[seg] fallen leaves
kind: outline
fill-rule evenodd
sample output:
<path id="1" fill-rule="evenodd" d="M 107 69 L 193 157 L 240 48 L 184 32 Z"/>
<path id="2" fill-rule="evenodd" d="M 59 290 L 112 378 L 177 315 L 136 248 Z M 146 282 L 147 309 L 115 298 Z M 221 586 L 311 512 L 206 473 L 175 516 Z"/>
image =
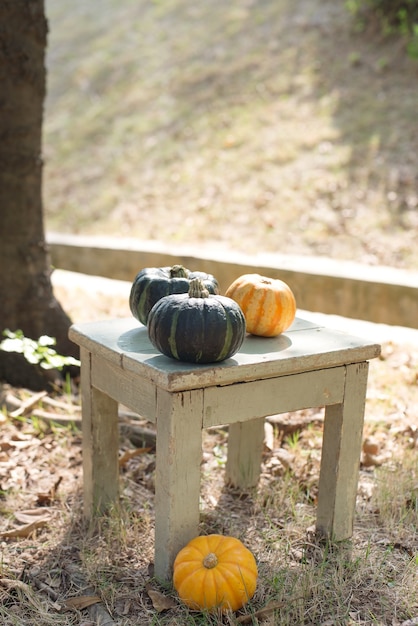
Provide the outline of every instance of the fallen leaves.
<path id="1" fill-rule="evenodd" d="M 0 521 L 0 537 L 7 539 L 30 537 L 39 529 L 47 525 L 46 510 L 56 501 L 58 490 L 62 484 L 70 484 L 79 477 L 81 470 L 81 459 L 80 438 L 76 431 L 54 425 L 53 421 L 46 422 L 34 417 L 34 412 L 40 404 L 45 405 L 50 399 L 44 392 L 32 393 L 24 390 L 14 392 L 8 391 L 1 397 L 9 417 L 2 425 L 2 435 L 0 439 L 0 490 L 6 494 L 14 494 L 10 512 L 14 514 L 21 508 L 22 503 L 43 509 L 42 518 L 32 519 L 15 528 L 10 528 L 10 519 L 3 517 Z M 63 402 L 60 410 L 68 412 L 69 403 Z"/>
<path id="2" fill-rule="evenodd" d="M 11 538 L 28 537 L 32 535 L 36 530 L 46 525 L 48 523 L 43 520 L 39 520 L 20 527 L 18 527 L 8 531 L 4 531 L 0 533 L 0 538 Z"/>
<path id="3" fill-rule="evenodd" d="M 157 612 L 161 612 L 166 611 L 173 608 L 177 606 L 177 602 L 171 597 L 159 591 L 152 587 L 150 583 L 147 583 L 145 587 L 148 595 L 151 600 L 153 607 Z"/>
<path id="4" fill-rule="evenodd" d="M 243 615 L 236 618 L 236 622 L 239 624 L 253 624 L 258 622 L 253 620 L 263 620 L 269 617 L 274 615 L 276 611 L 285 606 L 286 602 L 284 601 L 271 601 L 266 606 L 247 615 Z M 289 599 L 288 602 L 294 601 L 294 599 Z"/>
<path id="5" fill-rule="evenodd" d="M 0 537 L 4 539 L 9 538 L 30 537 L 36 530 L 45 526 L 53 519 L 53 512 L 46 509 L 31 509 L 24 511 L 17 511 L 14 515 L 17 521 L 22 523 L 22 525 L 0 533 Z"/>
<path id="6" fill-rule="evenodd" d="M 2 421 L 0 444 L 0 487 L 5 493 L 2 503 L 4 514 L 0 520 L 0 539 L 3 543 L 3 578 L 0 582 L 0 604 L 11 604 L 17 612 L 31 605 L 39 615 L 39 624 L 59 626 L 76 618 L 79 625 L 92 626 L 98 623 L 149 623 L 153 620 L 164 619 L 174 624 L 183 614 L 181 604 L 169 588 L 159 587 L 146 567 L 153 550 L 153 479 L 155 472 L 155 433 L 133 415 L 120 413 L 121 443 L 119 462 L 124 489 L 123 496 L 132 514 L 124 531 L 131 533 L 129 542 L 118 536 L 118 550 L 111 544 L 106 557 L 101 543 L 92 537 L 86 538 L 81 525 L 74 530 L 65 528 L 69 507 L 81 507 L 81 497 L 78 492 L 81 482 L 81 437 L 74 429 L 55 427 L 53 415 L 71 419 L 80 418 L 80 409 L 75 405 L 70 409 L 66 401 L 20 390 L 8 390 L 7 416 Z M 363 444 L 358 500 L 366 506 L 372 501 L 376 472 L 384 470 L 386 464 L 403 449 L 416 449 L 418 444 L 417 407 L 417 385 L 409 367 L 415 364 L 391 353 L 380 365 L 394 363 L 397 389 L 394 394 L 391 368 L 383 383 L 369 385 L 369 402 Z M 315 504 L 324 414 L 316 409 L 299 412 L 274 416 L 266 422 L 263 467 L 259 493 L 265 488 L 266 499 L 278 496 L 283 478 L 289 474 L 311 503 Z M 234 524 L 239 528 L 251 508 L 257 515 L 257 503 L 251 496 L 233 493 L 224 487 L 222 475 L 227 449 L 227 431 L 219 428 L 205 433 L 202 473 L 202 507 L 206 526 Z M 288 611 L 292 598 L 270 603 L 260 592 L 258 599 L 236 614 L 224 617 L 222 623 L 251 624 L 260 623 L 273 624 Z M 283 507 L 279 506 L 273 516 L 268 502 L 264 510 L 268 513 L 269 533 L 289 536 L 291 523 L 281 517 Z M 389 537 L 386 551 L 413 559 L 416 555 L 416 544 L 407 536 L 395 541 Z M 405 499 L 401 504 L 407 511 L 416 504 L 416 491 L 409 491 L 411 506 Z M 92 547 L 90 555 L 80 558 L 79 547 L 88 543 Z M 259 518 L 252 535 L 259 542 L 263 521 Z M 299 563 L 305 554 L 292 549 L 292 563 Z M 107 521 L 101 520 L 105 537 L 109 530 Z M 78 568 L 88 581 L 80 580 L 74 568 Z M 42 618 L 45 607 L 49 610 L 49 621 Z M 383 459 L 383 466 L 376 470 L 377 462 Z M 401 375 L 406 384 L 400 386 Z"/>
<path id="7" fill-rule="evenodd" d="M 27 416 L 39 418 L 47 422 L 53 422 L 59 424 L 79 423 L 81 419 L 81 406 L 70 401 L 58 400 L 52 397 L 45 391 L 34 393 L 27 391 L 27 397 L 20 398 L 16 395 L 11 393 L 6 394 L 5 400 L 5 404 L 8 409 L 8 416 L 13 419 L 21 418 Z"/>
<path id="8" fill-rule="evenodd" d="M 101 598 L 96 595 L 85 595 L 81 596 L 77 596 L 68 598 L 62 603 L 63 610 L 81 610 L 93 605 L 101 602 Z"/>
<path id="9" fill-rule="evenodd" d="M 121 467 L 125 465 L 128 461 L 142 454 L 145 454 L 151 451 L 151 447 L 146 447 L 144 448 L 138 448 L 131 450 L 127 450 L 123 452 L 123 453 L 119 459 L 119 467 Z"/>
<path id="10" fill-rule="evenodd" d="M 41 392 L 31 395 L 26 399 L 22 401 L 17 398 L 10 393 L 6 398 L 6 402 L 17 405 L 17 408 L 9 413 L 9 417 L 16 418 L 22 416 L 26 414 L 43 399 L 47 396 L 47 391 L 41 391 Z"/>
<path id="11" fill-rule="evenodd" d="M 20 580 L 5 578 L 0 578 L 0 587 L 4 588 L 8 594 L 15 592 L 22 602 L 26 600 L 32 607 L 34 607 L 39 614 L 43 614 L 44 610 L 42 604 L 42 603 L 35 593 L 30 585 Z"/>

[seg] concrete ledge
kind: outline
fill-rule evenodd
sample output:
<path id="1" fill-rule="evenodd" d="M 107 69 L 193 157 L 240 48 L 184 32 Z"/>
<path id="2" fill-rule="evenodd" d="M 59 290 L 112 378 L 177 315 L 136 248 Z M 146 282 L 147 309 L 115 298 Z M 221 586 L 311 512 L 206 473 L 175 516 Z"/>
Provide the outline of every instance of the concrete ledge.
<path id="1" fill-rule="evenodd" d="M 371 266 L 319 257 L 296 256 L 265 254 L 250 256 L 218 250 L 210 250 L 170 246 L 157 242 L 144 242 L 139 240 L 63 235 L 48 233 L 47 238 L 50 249 L 52 265 L 57 268 L 92 275 L 127 281 L 132 281 L 139 270 L 145 267 L 158 267 L 181 263 L 190 269 L 205 271 L 216 276 L 223 292 L 234 279 L 245 273 L 257 273 L 274 278 L 280 278 L 289 284 L 295 295 L 298 307 L 302 309 L 379 323 L 414 328 L 418 328 L 418 273 L 389 267 Z"/>

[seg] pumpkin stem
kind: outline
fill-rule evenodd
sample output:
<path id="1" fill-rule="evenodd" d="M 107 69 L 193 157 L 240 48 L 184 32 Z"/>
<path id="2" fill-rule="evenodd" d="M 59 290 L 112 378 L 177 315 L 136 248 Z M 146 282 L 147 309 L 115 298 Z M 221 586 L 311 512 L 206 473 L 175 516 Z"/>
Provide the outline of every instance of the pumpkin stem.
<path id="1" fill-rule="evenodd" d="M 207 554 L 203 560 L 203 566 L 208 569 L 211 569 L 217 566 L 218 562 L 217 555 L 211 552 L 212 553 Z"/>
<path id="2" fill-rule="evenodd" d="M 179 264 L 175 264 L 177 265 L 173 265 L 170 269 L 170 278 L 187 278 L 189 274 L 189 270 L 188 270 L 183 266 Z"/>
<path id="3" fill-rule="evenodd" d="M 190 281 L 188 295 L 192 298 L 204 298 L 209 297 L 210 294 L 203 282 L 200 278 L 195 278 Z"/>

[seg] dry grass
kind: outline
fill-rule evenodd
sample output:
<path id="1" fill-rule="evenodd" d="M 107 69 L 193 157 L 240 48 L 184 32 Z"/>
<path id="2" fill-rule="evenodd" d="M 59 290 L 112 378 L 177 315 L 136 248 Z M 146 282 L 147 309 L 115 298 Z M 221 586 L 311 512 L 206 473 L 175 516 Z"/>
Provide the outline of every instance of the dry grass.
<path id="1" fill-rule="evenodd" d="M 105 233 L 237 249 L 324 254 L 416 269 L 418 261 L 415 239 L 417 199 L 416 66 L 391 42 L 366 40 L 352 33 L 343 5 L 330 0 L 304 0 L 296 4 L 287 0 L 191 3 L 184 0 L 157 2 L 103 0 L 99 5 L 83 0 L 46 2 L 51 24 L 49 93 L 45 129 L 45 194 L 47 227 L 70 232 Z M 162 585 L 152 578 L 153 538 L 153 453 L 135 456 L 123 466 L 121 509 L 89 528 L 83 524 L 81 492 L 81 443 L 78 429 L 54 426 L 34 414 L 43 401 L 22 419 L 12 419 L 4 408 L 0 441 L 0 508 L 1 512 L 0 621 L 6 626 L 91 626 L 93 619 L 86 608 L 64 609 L 67 598 L 99 594 L 101 606 L 118 626 L 236 625 L 240 616 L 249 614 L 251 623 L 327 626 L 418 624 L 418 465 L 417 461 L 418 357 L 416 348 L 386 343 L 380 360 L 372 362 L 364 437 L 376 447 L 375 457 L 363 453 L 353 540 L 342 545 L 323 544 L 313 533 L 322 431 L 322 411 L 308 411 L 284 416 L 274 427 L 274 449 L 265 451 L 259 488 L 243 495 L 225 487 L 223 482 L 227 433 L 220 428 L 205 434 L 202 473 L 201 531 L 238 535 L 256 556 L 260 573 L 256 595 L 250 605 L 237 615 L 211 616 L 190 612 L 178 603 L 170 585 Z M 56 294 L 75 321 L 129 315 L 126 299 L 60 287 Z M 26 537 L 3 534 L 24 526 L 21 513 L 44 511 L 48 519 Z M 150 585 L 173 603 L 163 612 L 151 602 Z M 279 603 L 277 610 L 257 619 L 258 610 Z M 120 453 L 133 447 L 128 439 L 121 437 Z M 64 401 L 79 404 L 77 388 Z M 3 390 L 3 394 L 26 395 L 23 390 Z"/>
<path id="2" fill-rule="evenodd" d="M 139 624 L 237 624 L 239 615 L 257 611 L 273 602 L 283 603 L 275 613 L 267 614 L 267 624 L 401 624 L 418 614 L 417 468 L 416 450 L 405 449 L 401 459 L 392 458 L 381 470 L 362 468 L 357 520 L 353 540 L 340 545 L 322 544 L 308 529 L 313 525 L 318 450 L 315 440 L 319 441 L 321 429 L 317 426 L 302 431 L 298 449 L 294 450 L 290 471 L 285 471 L 273 454 L 265 454 L 264 473 L 260 487 L 256 492 L 239 494 L 223 487 L 223 465 L 212 454 L 225 444 L 226 434 L 220 431 L 209 434 L 205 441 L 205 462 L 203 470 L 201 531 L 232 534 L 241 538 L 254 552 L 259 566 L 258 588 L 251 605 L 238 614 L 220 618 L 190 612 L 178 603 L 170 585 L 162 586 L 152 579 L 149 569 L 153 552 L 153 520 L 152 455 L 145 455 L 127 465 L 122 476 L 123 493 L 121 514 L 99 520 L 94 532 L 84 526 L 81 518 L 80 481 L 76 479 L 70 490 L 63 489 L 52 504 L 55 512 L 54 521 L 28 538 L 2 540 L 2 602 L 0 613 L 5 626 L 60 625 L 81 624 L 87 617 L 84 610 L 62 611 L 68 597 L 97 594 L 116 624 L 126 626 Z M 14 527 L 13 513 L 33 505 L 30 490 L 26 485 L 20 499 L 10 490 L 5 494 L 2 509 L 9 519 L 2 523 L 3 528 Z M 163 613 L 154 608 L 148 592 L 150 586 L 172 600 L 171 608 Z M 80 447 L 77 435 L 66 433 L 75 448 Z M 39 583 L 56 592 L 57 598 L 54 602 Z M 52 462 L 46 454 L 39 457 L 40 466 Z M 123 440 L 122 449 L 130 444 Z"/>
<path id="3" fill-rule="evenodd" d="M 372 460 L 363 452 L 358 494 L 356 525 L 352 541 L 336 545 L 324 543 L 313 534 L 323 420 L 323 410 L 310 410 L 282 416 L 273 424 L 274 448 L 265 450 L 259 488 L 241 494 L 223 485 L 228 433 L 220 427 L 204 434 L 201 505 L 201 533 L 216 532 L 238 536 L 254 552 L 259 568 L 258 587 L 253 601 L 243 611 L 222 617 L 187 611 L 178 601 L 170 584 L 162 585 L 152 578 L 153 543 L 154 457 L 152 452 L 132 457 L 121 469 L 121 510 L 99 520 L 95 529 L 84 526 L 81 511 L 81 440 L 77 430 L 56 426 L 52 428 L 37 417 L 36 406 L 22 421 L 4 418 L 0 443 L 1 505 L 3 516 L 0 533 L 20 526 L 16 513 L 41 508 L 52 515 L 47 524 L 25 538 L 2 538 L 1 594 L 0 615 L 5 626 L 88 626 L 90 618 L 87 609 L 62 610 L 69 596 L 99 595 L 101 606 L 118 626 L 238 625 L 239 616 L 252 615 L 250 624 L 364 625 L 399 626 L 418 616 L 418 477 L 416 416 L 418 411 L 418 349 L 388 343 L 384 345 L 381 359 L 372 361 L 364 439 L 378 447 Z M 58 296 L 75 321 L 127 315 L 125 295 L 85 292 L 80 287 L 66 288 L 61 284 Z M 159 591 L 171 607 L 159 612 L 161 597 L 154 607 L 148 590 Z M 121 454 L 135 446 L 123 435 L 120 444 Z M 280 607 L 257 619 L 258 611 L 273 604 Z M 63 400 L 78 405 L 77 388 Z M 47 593 L 52 589 L 57 594 L 54 601 Z M 13 394 L 26 394 L 22 390 L 9 390 Z M 59 477 L 61 481 L 55 493 L 53 487 Z"/>
<path id="4" fill-rule="evenodd" d="M 263 251 L 316 254 L 412 268 L 418 268 L 416 238 L 418 197 L 418 136 L 416 132 L 417 62 L 407 58 L 401 42 L 356 34 L 343 2 L 331 0 L 279 0 L 191 3 L 187 0 L 156 2 L 105 0 L 98 10 L 92 1 L 46 2 L 50 20 L 49 91 L 45 122 L 45 195 L 47 228 L 61 231 L 119 235 L 256 252 Z"/>

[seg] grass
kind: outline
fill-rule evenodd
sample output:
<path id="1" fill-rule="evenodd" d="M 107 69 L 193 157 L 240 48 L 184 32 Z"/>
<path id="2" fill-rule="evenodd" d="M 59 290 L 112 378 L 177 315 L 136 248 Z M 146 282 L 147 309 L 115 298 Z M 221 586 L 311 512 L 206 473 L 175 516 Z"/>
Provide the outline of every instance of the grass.
<path id="1" fill-rule="evenodd" d="M 414 238 L 416 230 L 418 138 L 416 134 L 416 64 L 392 43 L 356 33 L 346 9 L 329 0 L 299 2 L 297 13 L 291 0 L 224 4 L 221 0 L 191 6 L 186 0 L 153 3 L 107 0 L 99 6 L 79 0 L 70 4 L 46 2 L 50 22 L 49 91 L 45 119 L 45 190 L 46 222 L 49 229 L 80 233 L 110 234 L 242 250 L 313 253 L 373 263 L 417 268 L 418 260 Z"/>
<path id="2" fill-rule="evenodd" d="M 49 524 L 27 538 L 1 540 L 0 615 L 5 626 L 72 626 L 89 620 L 85 609 L 61 610 L 67 598 L 94 594 L 102 598 L 102 605 L 118 626 L 148 625 L 163 626 L 237 626 L 246 615 L 250 624 L 401 625 L 418 615 L 418 468 L 416 428 L 413 415 L 418 402 L 415 374 L 418 354 L 387 344 L 381 360 L 372 362 L 364 437 L 378 441 L 383 462 L 361 465 L 356 518 L 353 540 L 336 544 L 323 540 L 313 533 L 322 432 L 320 410 L 293 413 L 293 424 L 301 424 L 291 436 L 276 423 L 274 433 L 274 450 L 265 452 L 259 488 L 241 494 L 223 485 L 224 463 L 219 462 L 228 441 L 224 428 L 207 431 L 203 443 L 201 507 L 201 532 L 229 534 L 239 537 L 255 554 L 259 570 L 257 590 L 251 602 L 239 612 L 222 616 L 191 611 L 179 603 L 170 581 L 163 583 L 153 578 L 153 487 L 154 455 L 150 452 L 135 456 L 121 470 L 122 505 L 89 527 L 83 522 L 80 486 L 81 436 L 74 426 L 59 428 L 28 416 L 24 419 L 3 418 L 1 449 L 7 450 L 7 442 L 25 441 L 9 458 L 11 477 L 16 471 L 16 487 L 3 481 L 2 529 L 13 527 L 16 512 L 36 508 L 36 496 L 61 474 L 63 478 L 60 489 L 45 510 L 55 512 Z M 405 400 L 403 420 L 394 418 L 393 403 L 386 391 L 396 384 L 399 398 Z M 287 466 L 276 461 L 276 452 L 287 453 Z M 121 452 L 133 447 L 127 439 L 121 438 Z M 149 591 L 161 593 L 154 606 Z M 169 602 L 168 608 L 158 611 L 162 598 Z M 57 598 L 54 602 L 44 589 L 56 591 Z M 262 609 L 266 610 L 263 621 L 258 617 Z M 17 469 L 26 466 L 27 477 Z"/>
<path id="3" fill-rule="evenodd" d="M 191 3 L 181 0 L 153 1 L 125 0 L 46 2 L 50 22 L 49 89 L 44 128 L 46 227 L 67 232 L 99 233 L 245 250 L 309 253 L 416 268 L 418 260 L 415 242 L 417 198 L 416 65 L 391 43 L 354 34 L 344 8 L 331 0 L 303 0 L 296 11 L 291 0 Z M 371 367 L 365 434 L 377 441 L 379 453 L 372 465 L 363 462 L 360 475 L 356 522 L 352 541 L 337 545 L 322 541 L 313 534 L 322 431 L 320 412 L 304 412 L 302 425 L 289 436 L 276 427 L 274 451 L 266 452 L 259 489 L 241 495 L 225 487 L 223 480 L 227 435 L 221 430 L 206 434 L 202 468 L 201 533 L 216 532 L 237 536 L 254 552 L 260 570 L 256 597 L 238 615 L 212 616 L 189 611 L 178 602 L 172 587 L 153 579 L 153 456 L 150 452 L 131 459 L 122 472 L 122 508 L 89 529 L 82 520 L 80 432 L 50 427 L 39 419 L 11 420 L 3 413 L 0 446 L 1 532 L 15 526 L 15 513 L 39 507 L 39 497 L 51 494 L 51 521 L 27 538 L 1 538 L 0 617 L 5 626 L 76 626 L 89 621 L 86 609 L 62 610 L 65 600 L 93 588 L 118 626 L 235 625 L 246 614 L 257 625 L 257 612 L 275 602 L 280 606 L 265 615 L 264 624 L 340 626 L 402 624 L 418 616 L 417 381 L 418 356 L 413 349 L 388 343 Z M 79 291 L 58 296 L 75 321 L 83 321 L 105 304 L 117 316 L 117 298 L 107 301 Z M 172 600 L 172 607 L 160 612 L 151 604 L 150 587 Z M 58 476 L 62 478 L 57 493 L 50 491 Z M 121 440 L 121 451 L 131 447 L 130 441 Z M 47 594 L 48 589 L 57 592 L 56 602 Z"/>
<path id="4" fill-rule="evenodd" d="M 378 515 L 388 532 L 396 533 L 400 536 L 418 531 L 416 525 L 418 509 L 418 493 L 417 472 L 418 466 L 416 456 L 408 450 L 396 463 L 379 469 L 376 473 L 376 479 L 378 487 L 374 496 L 373 503 Z"/>

